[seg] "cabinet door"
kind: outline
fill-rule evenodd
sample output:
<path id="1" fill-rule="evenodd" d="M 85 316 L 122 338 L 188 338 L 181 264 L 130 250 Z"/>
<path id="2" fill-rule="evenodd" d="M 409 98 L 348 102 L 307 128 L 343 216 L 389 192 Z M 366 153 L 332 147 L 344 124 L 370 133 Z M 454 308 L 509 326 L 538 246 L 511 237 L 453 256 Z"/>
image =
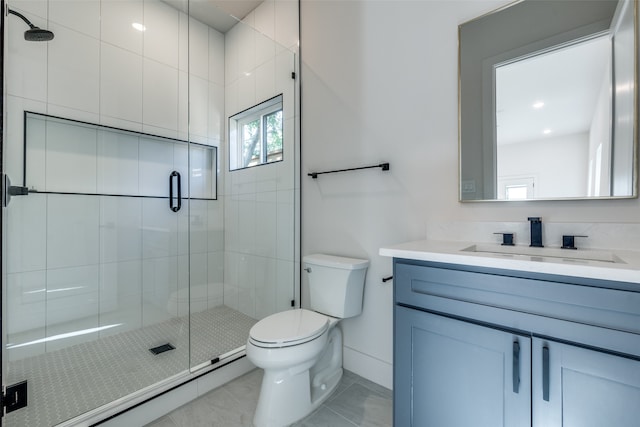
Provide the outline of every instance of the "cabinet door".
<path id="1" fill-rule="evenodd" d="M 596 427 L 606 426 L 627 427 L 637 427 L 640 422 L 640 361 L 538 338 L 533 338 L 532 390 L 533 426 Z"/>
<path id="2" fill-rule="evenodd" d="M 441 316 L 397 306 L 395 310 L 394 399 L 394 426 L 434 427 L 503 426 L 530 426 L 531 420 L 530 401 L 530 369 L 531 343 L 530 338 Z"/>

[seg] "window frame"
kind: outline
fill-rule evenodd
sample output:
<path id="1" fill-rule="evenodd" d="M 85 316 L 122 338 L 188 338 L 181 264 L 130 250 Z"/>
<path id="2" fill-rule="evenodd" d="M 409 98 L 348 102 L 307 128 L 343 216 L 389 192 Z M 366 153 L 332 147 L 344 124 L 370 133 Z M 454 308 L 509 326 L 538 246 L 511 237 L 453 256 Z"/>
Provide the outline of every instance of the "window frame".
<path id="1" fill-rule="evenodd" d="M 228 135 L 229 147 L 228 167 L 230 172 L 276 163 L 280 162 L 284 160 L 284 117 L 282 119 L 282 131 L 283 146 L 281 152 L 281 158 L 277 160 L 269 161 L 269 154 L 267 144 L 267 130 L 266 121 L 267 117 L 281 111 L 284 116 L 283 102 L 283 94 L 279 94 L 252 107 L 229 117 L 229 131 Z M 244 166 L 242 162 L 244 145 L 243 134 L 243 127 L 247 124 L 255 121 L 259 119 L 259 144 L 260 148 L 259 161 L 260 162 Z"/>

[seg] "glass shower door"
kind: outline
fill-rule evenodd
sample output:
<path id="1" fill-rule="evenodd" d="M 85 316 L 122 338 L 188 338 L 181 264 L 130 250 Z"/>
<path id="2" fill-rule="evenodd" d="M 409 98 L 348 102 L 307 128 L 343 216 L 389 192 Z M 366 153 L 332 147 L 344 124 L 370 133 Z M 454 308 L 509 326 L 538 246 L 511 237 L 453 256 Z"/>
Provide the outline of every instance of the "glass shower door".
<path id="1" fill-rule="evenodd" d="M 25 23 L 13 15 L 5 16 L 5 98 L 3 172 L 10 177 L 16 194 L 2 210 L 3 230 L 3 384 L 9 386 L 27 381 L 28 406 L 8 413 L 2 421 L 6 426 L 53 426 L 112 403 L 123 397 L 141 395 L 158 384 L 189 374 L 189 308 L 183 297 L 189 293 L 188 137 L 178 128 L 188 122 L 188 95 L 179 66 L 180 52 L 187 52 L 186 15 L 162 1 L 13 1 L 8 5 L 41 27 L 54 31 L 55 39 L 37 44 L 24 39 Z M 145 33 L 131 25 L 133 21 L 149 28 Z M 215 147 L 205 150 L 205 157 L 215 157 Z"/>
<path id="2" fill-rule="evenodd" d="M 33 426 L 57 424 L 186 371 L 189 355 L 187 312 L 180 312 L 179 297 L 188 287 L 188 216 L 180 201 L 188 186 L 180 180 L 187 170 L 187 145 L 181 141 L 28 112 L 24 114 L 24 172 L 23 195 L 11 197 L 3 213 L 6 224 L 5 347 L 5 384 L 28 382 L 29 406 L 6 415 L 6 425 Z"/>

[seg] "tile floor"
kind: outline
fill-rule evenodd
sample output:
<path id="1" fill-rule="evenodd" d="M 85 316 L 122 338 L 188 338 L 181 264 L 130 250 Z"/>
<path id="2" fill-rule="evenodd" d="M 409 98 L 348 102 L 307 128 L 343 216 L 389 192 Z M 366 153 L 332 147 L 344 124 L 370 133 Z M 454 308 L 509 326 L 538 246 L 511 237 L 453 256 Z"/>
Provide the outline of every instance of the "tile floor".
<path id="1" fill-rule="evenodd" d="M 262 370 L 257 369 L 183 406 L 151 423 L 146 427 L 199 427 L 212 426 L 229 427 L 252 426 L 253 415 L 257 402 L 262 376 Z M 335 391 L 321 407 L 304 419 L 293 425 L 297 427 L 346 427 L 361 426 L 365 427 L 392 426 L 392 395 L 391 391 L 350 372 L 345 370 L 342 380 Z"/>

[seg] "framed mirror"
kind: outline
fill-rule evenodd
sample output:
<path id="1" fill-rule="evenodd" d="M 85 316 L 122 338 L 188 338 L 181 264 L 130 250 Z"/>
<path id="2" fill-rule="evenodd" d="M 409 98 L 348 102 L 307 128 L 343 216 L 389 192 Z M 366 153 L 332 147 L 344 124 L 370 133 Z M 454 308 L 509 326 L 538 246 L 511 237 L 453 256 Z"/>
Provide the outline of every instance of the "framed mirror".
<path id="1" fill-rule="evenodd" d="M 558 0 L 552 1 L 522 0 L 465 23 L 459 26 L 459 101 L 460 201 L 529 200 L 548 200 L 637 197 L 638 117 L 637 78 L 638 0 Z"/>

